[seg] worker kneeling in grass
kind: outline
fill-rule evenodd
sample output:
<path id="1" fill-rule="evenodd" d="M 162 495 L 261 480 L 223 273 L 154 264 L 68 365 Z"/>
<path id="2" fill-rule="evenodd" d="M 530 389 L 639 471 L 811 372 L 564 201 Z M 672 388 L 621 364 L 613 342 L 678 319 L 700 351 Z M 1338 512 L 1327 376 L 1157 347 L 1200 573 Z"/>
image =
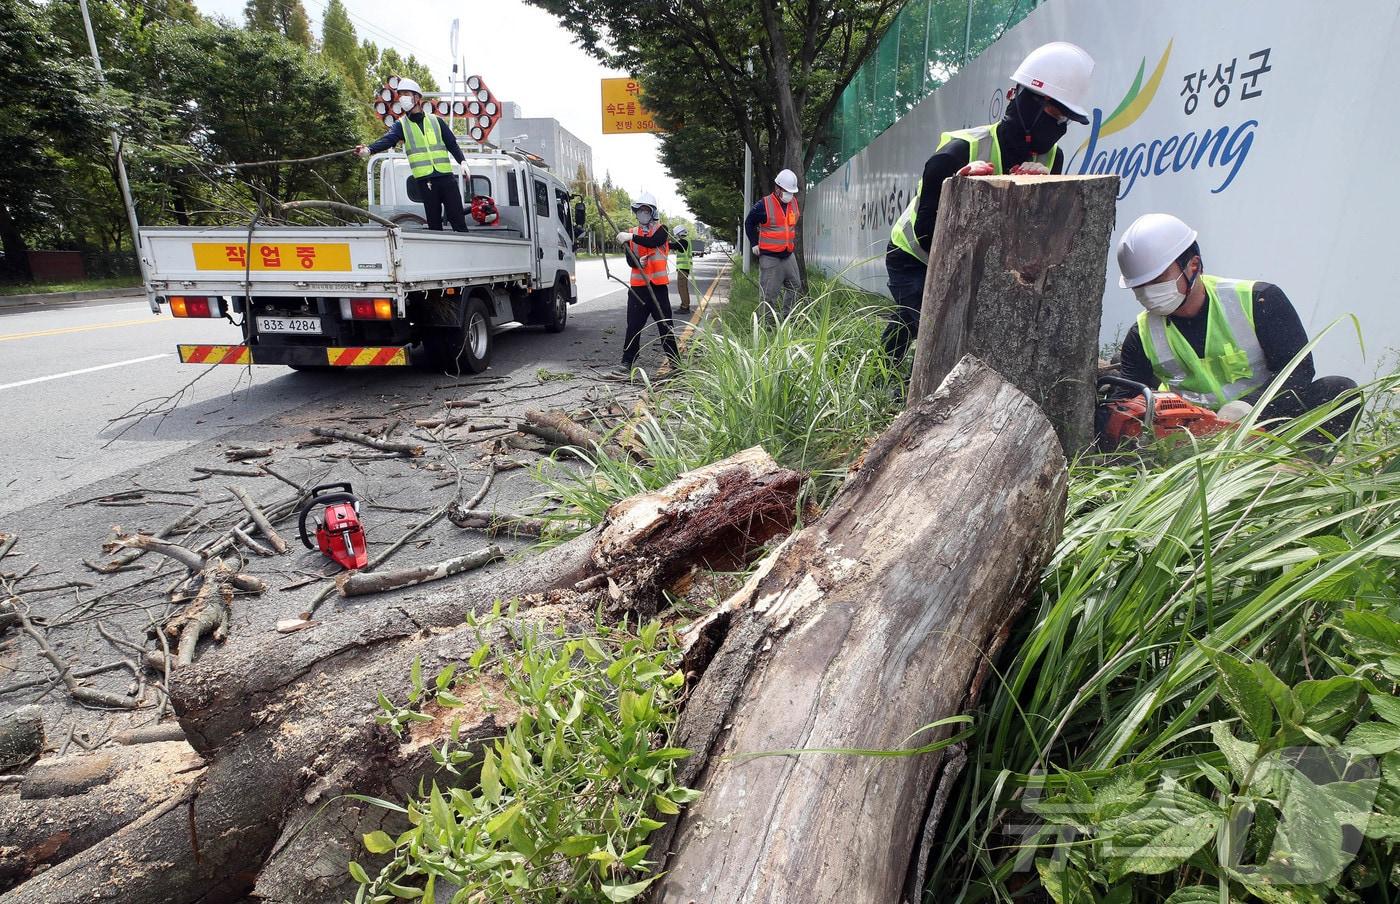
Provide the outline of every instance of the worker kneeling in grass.
<path id="1" fill-rule="evenodd" d="M 1233 422 L 1247 416 L 1273 380 L 1309 342 L 1294 306 L 1278 286 L 1262 281 L 1231 279 L 1204 274 L 1196 231 L 1174 216 L 1154 212 L 1138 218 L 1123 235 L 1117 250 L 1121 286 L 1132 290 L 1144 310 L 1124 339 L 1120 353 L 1122 377 L 1149 386 L 1165 385 L 1191 403 L 1215 410 L 1222 419 Z M 1268 401 L 1259 419 L 1294 418 L 1358 388 L 1354 380 L 1340 376 L 1316 377 L 1310 353 L 1295 366 L 1275 396 Z M 1330 437 L 1340 438 L 1352 427 L 1361 407 L 1358 403 L 1340 410 L 1319 427 Z"/>

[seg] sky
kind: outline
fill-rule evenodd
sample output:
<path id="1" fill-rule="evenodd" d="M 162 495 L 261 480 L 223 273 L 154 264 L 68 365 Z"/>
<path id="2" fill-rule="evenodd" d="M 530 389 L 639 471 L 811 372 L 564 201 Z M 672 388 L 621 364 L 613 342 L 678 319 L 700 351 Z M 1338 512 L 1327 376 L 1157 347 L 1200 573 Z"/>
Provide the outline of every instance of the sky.
<path id="1" fill-rule="evenodd" d="M 452 65 L 449 36 L 452 19 L 461 19 L 459 51 L 465 58 L 465 75 L 478 74 L 500 100 L 518 103 L 524 117 L 553 117 L 592 148 L 595 174 L 601 178 L 605 172 L 635 197 L 643 190 L 651 191 L 667 214 L 689 216 L 689 212 L 661 162 L 658 138 L 644 134 L 604 136 L 601 131 L 600 79 L 628 75 L 605 67 L 574 44 L 572 37 L 551 15 L 520 0 L 464 0 L 458 4 L 441 0 L 344 0 L 360 40 L 370 39 L 381 47 L 391 46 L 428 64 L 444 90 L 448 86 Z M 194 0 L 201 12 L 243 23 L 244 0 Z M 315 34 L 319 37 L 326 0 L 303 0 Z"/>

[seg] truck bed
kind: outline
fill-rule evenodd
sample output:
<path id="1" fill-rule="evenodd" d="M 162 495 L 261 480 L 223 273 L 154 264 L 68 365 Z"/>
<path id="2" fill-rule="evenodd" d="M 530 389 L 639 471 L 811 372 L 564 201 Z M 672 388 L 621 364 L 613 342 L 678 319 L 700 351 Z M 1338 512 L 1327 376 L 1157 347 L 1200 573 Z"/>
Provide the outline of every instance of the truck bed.
<path id="1" fill-rule="evenodd" d="M 242 227 L 149 227 L 141 230 L 151 295 L 174 293 L 234 296 L 308 295 L 362 293 L 403 298 L 407 292 L 529 278 L 536 267 L 530 240 L 482 231 L 462 233 L 390 229 L 376 225 L 327 227 L 259 226 L 251 233 Z"/>

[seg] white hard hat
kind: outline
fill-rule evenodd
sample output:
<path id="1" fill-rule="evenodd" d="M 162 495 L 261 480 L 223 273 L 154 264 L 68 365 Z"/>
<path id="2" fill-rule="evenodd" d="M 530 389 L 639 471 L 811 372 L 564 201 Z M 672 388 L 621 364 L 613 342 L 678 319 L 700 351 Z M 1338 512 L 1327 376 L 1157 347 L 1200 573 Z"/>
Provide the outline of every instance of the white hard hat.
<path id="1" fill-rule="evenodd" d="M 650 191 L 642 191 L 640 195 L 631 205 L 631 210 L 635 210 L 643 206 L 651 207 L 655 212 L 658 208 L 656 198 Z"/>
<path id="2" fill-rule="evenodd" d="M 1198 233 L 1175 216 L 1162 213 L 1150 213 L 1141 216 L 1130 225 L 1121 238 L 1116 252 L 1120 273 L 1120 287 L 1131 288 L 1146 284 L 1161 274 L 1186 250 L 1196 241 Z"/>
<path id="3" fill-rule="evenodd" d="M 683 237 L 688 235 L 688 230 L 686 226 L 682 225 L 674 229 L 674 234 L 679 237 Z"/>
<path id="4" fill-rule="evenodd" d="M 1051 99 L 1064 109 L 1071 119 L 1086 125 L 1089 121 L 1087 109 L 1090 78 L 1095 65 L 1094 60 L 1084 49 L 1067 42 L 1050 42 L 1032 51 L 1011 76 L 1013 82 Z"/>
<path id="5" fill-rule="evenodd" d="M 422 97 L 423 93 L 421 88 L 415 80 L 408 78 L 401 78 L 397 84 L 396 91 L 401 93 L 410 91 L 418 94 Z"/>
<path id="6" fill-rule="evenodd" d="M 797 178 L 794 172 L 789 169 L 784 169 L 777 174 L 775 179 L 775 183 L 780 189 L 796 194 L 799 190 L 799 186 Z"/>

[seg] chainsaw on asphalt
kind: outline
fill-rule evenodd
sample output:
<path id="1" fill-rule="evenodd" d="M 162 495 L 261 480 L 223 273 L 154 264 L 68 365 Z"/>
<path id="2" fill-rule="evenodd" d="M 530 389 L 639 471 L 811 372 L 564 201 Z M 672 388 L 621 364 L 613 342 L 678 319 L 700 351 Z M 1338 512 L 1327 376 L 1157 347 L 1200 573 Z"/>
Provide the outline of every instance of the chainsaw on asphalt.
<path id="1" fill-rule="evenodd" d="M 1096 380 L 1099 402 L 1096 412 L 1096 430 L 1100 451 L 1111 452 L 1133 444 L 1141 444 L 1181 436 L 1183 432 L 1202 437 L 1212 435 L 1232 426 L 1231 422 L 1221 419 L 1211 410 L 1189 402 L 1177 393 L 1152 389 L 1146 385 L 1117 376 L 1103 375 Z M 1115 389 L 1127 389 L 1133 392 L 1132 396 L 1112 397 Z"/>
<path id="2" fill-rule="evenodd" d="M 299 512 L 299 533 L 301 541 L 309 549 L 319 549 L 322 553 L 348 570 L 363 568 L 368 562 L 366 538 L 358 513 L 358 501 L 349 482 L 319 485 L 311 490 L 311 495 Z M 307 522 L 315 506 L 324 506 L 324 512 L 315 529 L 315 546 L 308 537 Z"/>

